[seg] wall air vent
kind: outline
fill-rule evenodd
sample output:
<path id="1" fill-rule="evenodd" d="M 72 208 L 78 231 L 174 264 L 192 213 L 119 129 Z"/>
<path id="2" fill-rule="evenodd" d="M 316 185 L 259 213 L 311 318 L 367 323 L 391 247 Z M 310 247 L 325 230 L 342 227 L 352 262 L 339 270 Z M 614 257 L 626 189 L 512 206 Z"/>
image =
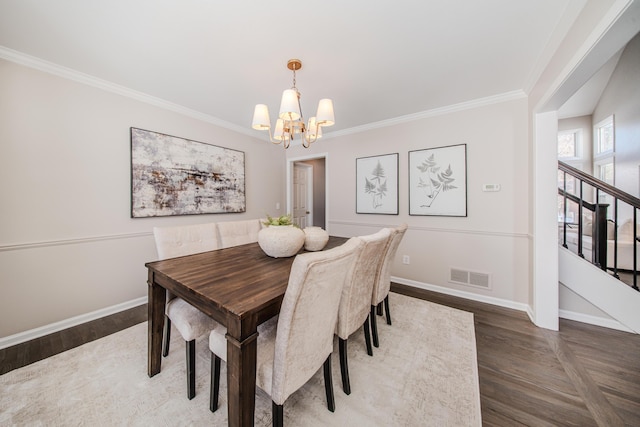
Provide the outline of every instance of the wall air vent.
<path id="1" fill-rule="evenodd" d="M 450 281 L 458 283 L 467 284 L 469 283 L 469 272 L 464 270 L 457 269 L 451 268 L 450 273 Z"/>
<path id="2" fill-rule="evenodd" d="M 456 268 L 450 268 L 450 275 L 449 282 L 454 283 L 466 285 L 487 289 L 491 289 L 490 274 L 470 271 Z"/>

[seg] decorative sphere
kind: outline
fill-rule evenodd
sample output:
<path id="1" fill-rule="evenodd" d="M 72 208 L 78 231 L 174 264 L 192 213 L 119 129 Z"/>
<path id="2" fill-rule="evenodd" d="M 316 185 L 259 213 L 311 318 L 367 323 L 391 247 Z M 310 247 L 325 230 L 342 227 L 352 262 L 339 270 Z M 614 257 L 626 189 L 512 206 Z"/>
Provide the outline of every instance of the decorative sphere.
<path id="1" fill-rule="evenodd" d="M 305 240 L 304 246 L 307 251 L 318 251 L 323 249 L 326 245 L 329 239 L 329 235 L 327 231 L 326 231 L 320 227 L 313 226 L 304 228 Z"/>

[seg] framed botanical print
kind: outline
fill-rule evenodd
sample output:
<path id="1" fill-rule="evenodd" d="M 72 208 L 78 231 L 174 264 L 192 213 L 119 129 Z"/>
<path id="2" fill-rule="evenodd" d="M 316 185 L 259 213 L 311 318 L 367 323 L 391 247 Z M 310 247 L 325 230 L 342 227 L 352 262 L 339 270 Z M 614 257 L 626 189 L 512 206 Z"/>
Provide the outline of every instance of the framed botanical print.
<path id="1" fill-rule="evenodd" d="M 409 153 L 409 215 L 456 216 L 467 217 L 467 188 L 466 165 L 466 144 L 448 146 L 411 151 Z"/>
<path id="2" fill-rule="evenodd" d="M 359 158 L 356 159 L 356 213 L 363 214 L 379 214 L 398 215 L 398 153 L 390 154 Z"/>

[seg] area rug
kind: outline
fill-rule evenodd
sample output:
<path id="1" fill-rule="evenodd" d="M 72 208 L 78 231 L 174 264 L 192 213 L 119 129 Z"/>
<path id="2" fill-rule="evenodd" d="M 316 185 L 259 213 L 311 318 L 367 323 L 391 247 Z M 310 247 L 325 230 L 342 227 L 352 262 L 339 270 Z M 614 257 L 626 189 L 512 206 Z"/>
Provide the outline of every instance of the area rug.
<path id="1" fill-rule="evenodd" d="M 336 411 L 332 413 L 327 410 L 321 369 L 308 383 L 284 403 L 285 424 L 291 426 L 481 426 L 481 416 L 473 314 L 393 293 L 390 297 L 393 326 L 387 325 L 383 318 L 378 318 L 380 348 L 374 348 L 374 357 L 367 356 L 362 332 L 356 332 L 348 342 L 351 395 L 345 395 L 342 390 L 337 345 L 332 359 Z M 162 361 L 162 372 L 152 378 L 147 377 L 147 322 L 0 376 L 0 425 L 59 426 L 177 426 L 208 425 L 223 426 L 227 424 L 226 395 L 226 368 L 223 362 L 220 392 L 220 409 L 215 413 L 209 412 L 210 355 L 206 338 L 197 341 L 197 396 L 191 401 L 186 396 L 185 347 L 177 332 L 172 333 L 171 352 Z M 271 426 L 271 400 L 259 388 L 256 393 L 255 425 Z"/>

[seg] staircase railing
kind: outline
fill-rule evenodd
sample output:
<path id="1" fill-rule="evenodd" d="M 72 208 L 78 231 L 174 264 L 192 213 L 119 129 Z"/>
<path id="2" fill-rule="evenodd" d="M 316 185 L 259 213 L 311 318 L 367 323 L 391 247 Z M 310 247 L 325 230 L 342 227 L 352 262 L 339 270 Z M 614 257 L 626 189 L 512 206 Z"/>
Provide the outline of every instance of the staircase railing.
<path id="1" fill-rule="evenodd" d="M 560 239 L 564 248 L 568 248 L 567 239 L 567 231 L 577 232 L 577 254 L 584 258 L 584 210 L 590 211 L 592 216 L 591 237 L 591 257 L 589 261 L 603 270 L 610 272 L 616 278 L 621 279 L 620 274 L 632 275 L 632 283 L 628 283 L 636 290 L 640 290 L 638 286 L 638 248 L 637 217 L 640 206 L 640 199 L 625 192 L 563 162 L 559 161 L 558 168 L 563 175 L 563 186 L 558 188 L 558 194 L 563 198 L 564 206 L 564 213 L 562 221 L 562 234 Z M 619 225 L 618 219 L 621 205 L 625 207 L 629 206 L 632 210 L 632 237 L 631 241 L 633 254 L 632 268 L 621 269 L 618 265 L 619 245 L 618 237 Z M 576 204 L 578 208 L 577 223 L 567 222 L 568 206 L 569 202 Z M 595 203 L 588 202 L 585 198 L 584 184 L 590 185 L 595 191 Z M 577 183 L 577 195 L 567 190 L 567 176 L 573 177 Z M 612 206 L 606 203 L 600 203 L 602 193 L 609 196 L 613 199 Z M 613 263 L 608 263 L 608 249 L 613 249 Z M 609 224 L 613 225 L 613 239 L 608 233 Z M 612 219 L 608 219 L 608 210 L 611 206 L 613 210 Z"/>

